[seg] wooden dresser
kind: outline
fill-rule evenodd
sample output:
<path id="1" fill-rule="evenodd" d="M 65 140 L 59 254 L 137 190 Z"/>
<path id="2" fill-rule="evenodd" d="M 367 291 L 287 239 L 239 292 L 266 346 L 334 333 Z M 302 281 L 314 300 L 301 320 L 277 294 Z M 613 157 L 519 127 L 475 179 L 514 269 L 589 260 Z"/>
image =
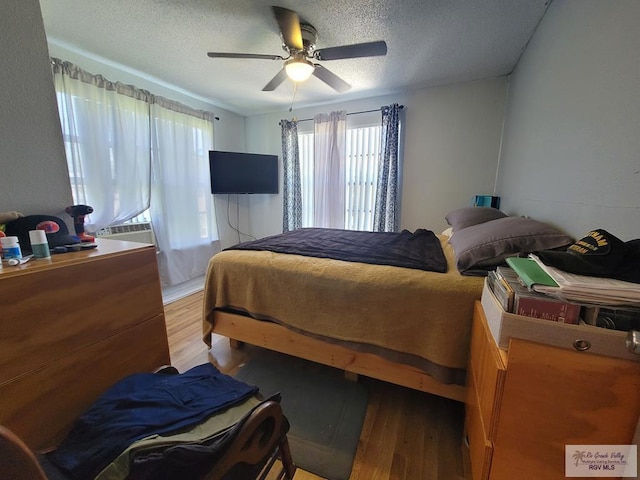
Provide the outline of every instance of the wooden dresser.
<path id="1" fill-rule="evenodd" d="M 481 304 L 477 301 L 474 314 L 467 391 L 465 428 L 469 445 L 473 480 L 509 480 L 531 478 L 538 480 L 565 479 L 565 445 L 627 445 L 633 443 L 640 415 L 640 363 L 628 360 L 604 356 L 512 338 L 507 350 L 499 349 L 489 328 Z"/>
<path id="2" fill-rule="evenodd" d="M 4 266 L 0 273 L 0 422 L 19 436 L 33 449 L 45 449 L 55 445 L 64 438 L 73 422 L 98 396 L 119 379 L 131 373 L 151 371 L 170 362 L 155 246 L 138 243 L 97 239 L 98 249 L 54 255 L 49 259 L 36 259 L 17 267 Z"/>

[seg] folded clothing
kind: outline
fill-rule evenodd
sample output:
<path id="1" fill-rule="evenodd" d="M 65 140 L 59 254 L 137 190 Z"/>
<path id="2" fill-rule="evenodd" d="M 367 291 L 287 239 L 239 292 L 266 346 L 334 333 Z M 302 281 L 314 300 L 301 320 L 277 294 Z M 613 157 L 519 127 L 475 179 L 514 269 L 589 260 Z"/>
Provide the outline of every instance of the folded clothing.
<path id="1" fill-rule="evenodd" d="M 202 444 L 223 434 L 261 403 L 257 396 L 252 396 L 246 400 L 214 415 L 195 426 L 165 435 L 151 435 L 133 443 L 102 471 L 94 480 L 124 480 L 131 477 L 130 466 L 135 458 L 148 456 L 155 453 L 164 451 L 173 446 L 184 444 Z"/>
<path id="2" fill-rule="evenodd" d="M 240 402 L 257 393 L 257 387 L 248 385 L 220 372 L 212 365 L 208 363 L 193 368 L 182 374 L 170 375 L 141 373 L 129 376 L 117 383 L 101 396 L 76 422 L 69 435 L 57 449 L 48 455 L 49 461 L 76 479 L 94 478 L 100 472 L 133 442 L 153 434 L 163 434 L 196 425 L 211 415 Z"/>

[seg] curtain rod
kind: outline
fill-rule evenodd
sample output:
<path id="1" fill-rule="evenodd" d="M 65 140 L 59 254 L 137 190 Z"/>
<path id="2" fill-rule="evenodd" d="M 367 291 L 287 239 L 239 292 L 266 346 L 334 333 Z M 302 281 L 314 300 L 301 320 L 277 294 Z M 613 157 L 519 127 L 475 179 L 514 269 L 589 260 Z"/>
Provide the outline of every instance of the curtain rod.
<path id="1" fill-rule="evenodd" d="M 366 111 L 351 112 L 346 114 L 347 116 L 360 114 L 376 112 L 381 110 L 381 108 L 377 108 L 379 109 L 365 110 Z M 315 119 L 311 118 L 305 118 L 307 119 L 303 119 L 297 120 L 297 124 L 298 123 L 306 121 L 311 121 Z M 403 105 L 399 105 L 400 110 L 401 109 L 405 108 L 404 107 Z"/>

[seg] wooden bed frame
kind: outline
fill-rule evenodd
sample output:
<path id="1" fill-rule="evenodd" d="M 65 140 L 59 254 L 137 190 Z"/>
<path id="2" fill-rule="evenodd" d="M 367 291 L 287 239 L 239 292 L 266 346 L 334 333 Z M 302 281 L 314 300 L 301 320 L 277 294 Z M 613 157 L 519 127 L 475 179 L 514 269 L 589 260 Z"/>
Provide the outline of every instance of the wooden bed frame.
<path id="1" fill-rule="evenodd" d="M 233 348 L 239 347 L 238 342 L 244 342 L 294 356 L 341 369 L 348 373 L 363 375 L 461 402 L 465 401 L 466 387 L 461 385 L 441 383 L 426 373 L 415 367 L 393 362 L 373 354 L 355 351 L 340 345 L 330 343 L 295 332 L 275 323 L 256 320 L 246 316 L 215 310 L 213 333 L 228 337 Z"/>

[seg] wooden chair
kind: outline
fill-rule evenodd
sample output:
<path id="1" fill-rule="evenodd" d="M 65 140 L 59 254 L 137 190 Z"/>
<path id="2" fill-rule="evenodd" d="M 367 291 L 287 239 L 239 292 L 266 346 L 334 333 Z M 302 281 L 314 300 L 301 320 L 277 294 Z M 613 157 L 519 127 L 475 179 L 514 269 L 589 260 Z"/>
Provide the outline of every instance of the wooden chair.
<path id="1" fill-rule="evenodd" d="M 0 425 L 0 480 L 16 479 L 31 480 L 48 480 L 32 451 L 15 435 L 9 430 Z"/>
<path id="2" fill-rule="evenodd" d="M 232 480 L 265 479 L 278 459 L 281 461 L 282 467 L 278 474 L 269 478 L 292 480 L 296 469 L 291 457 L 286 434 L 289 426 L 278 401 L 267 400 L 261 403 L 234 427 L 216 451 L 216 458 L 206 473 L 199 478 L 203 480 Z M 32 451 L 13 433 L 0 425 L 0 480 L 18 479 L 23 480 L 52 480 L 52 476 L 47 476 Z"/>
<path id="3" fill-rule="evenodd" d="M 265 401 L 255 408 L 242 426 L 237 430 L 237 434 L 231 436 L 228 446 L 222 455 L 203 478 L 203 480 L 243 480 L 251 478 L 265 479 L 278 459 L 282 462 L 282 467 L 279 474 L 272 478 L 279 479 L 293 480 L 296 468 L 292 460 L 286 435 L 289 428 L 289 424 L 282 412 L 280 404 L 274 401 Z"/>

